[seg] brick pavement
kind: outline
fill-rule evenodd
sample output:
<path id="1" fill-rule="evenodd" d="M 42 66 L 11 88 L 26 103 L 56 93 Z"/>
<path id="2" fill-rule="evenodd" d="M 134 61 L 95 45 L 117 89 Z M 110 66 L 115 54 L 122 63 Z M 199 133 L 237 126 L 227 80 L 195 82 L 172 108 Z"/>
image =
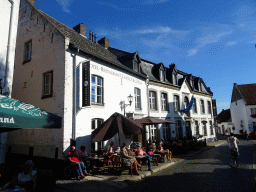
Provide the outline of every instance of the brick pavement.
<path id="1" fill-rule="evenodd" d="M 130 176 L 126 170 L 121 176 L 109 175 L 94 175 L 88 176 L 83 179 L 79 180 L 57 180 L 56 183 L 56 192 L 79 191 L 85 191 L 84 189 L 92 190 L 94 186 L 95 187 L 98 188 L 101 192 L 105 191 L 109 191 L 110 188 L 112 192 L 116 190 L 113 189 L 121 189 L 126 187 L 130 184 L 136 181 L 138 181 L 146 177 L 148 177 L 159 171 L 167 168 L 174 165 L 178 162 L 180 162 L 186 159 L 186 157 L 190 157 L 203 151 L 210 149 L 214 147 L 217 147 L 225 143 L 226 143 L 226 138 L 224 137 L 215 142 L 211 143 L 208 143 L 206 147 L 202 147 L 197 151 L 191 151 L 184 155 L 180 155 L 180 156 L 177 155 L 172 158 L 172 162 L 163 163 L 159 163 L 159 165 L 157 166 L 152 166 L 152 173 L 151 171 L 147 171 L 147 167 L 146 165 L 142 166 L 142 170 L 139 171 L 140 175 L 138 176 L 134 176 L 136 175 Z M 92 187 L 92 189 L 89 188 Z"/>

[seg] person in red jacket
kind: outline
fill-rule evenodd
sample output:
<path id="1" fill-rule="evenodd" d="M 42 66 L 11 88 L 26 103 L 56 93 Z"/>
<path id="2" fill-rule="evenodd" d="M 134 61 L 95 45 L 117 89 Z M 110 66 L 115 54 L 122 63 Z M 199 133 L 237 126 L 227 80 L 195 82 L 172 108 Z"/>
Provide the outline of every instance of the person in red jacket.
<path id="1" fill-rule="evenodd" d="M 77 165 L 78 169 L 77 171 L 79 176 L 80 175 L 82 177 L 86 177 L 84 176 L 89 174 L 89 172 L 88 174 L 86 170 L 83 162 L 79 162 L 78 157 L 75 151 L 76 147 L 75 149 L 75 146 L 72 146 L 70 152 L 68 152 L 68 158 L 71 163 Z"/>

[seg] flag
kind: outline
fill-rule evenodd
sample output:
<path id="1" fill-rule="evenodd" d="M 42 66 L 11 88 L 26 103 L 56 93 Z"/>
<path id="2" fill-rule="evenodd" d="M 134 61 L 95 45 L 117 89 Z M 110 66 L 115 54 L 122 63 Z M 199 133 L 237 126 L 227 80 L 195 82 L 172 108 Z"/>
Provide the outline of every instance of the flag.
<path id="1" fill-rule="evenodd" d="M 188 114 L 189 112 L 193 107 L 193 101 L 194 95 L 192 95 L 191 101 L 189 103 L 187 107 L 188 108 L 186 108 L 182 110 L 179 110 L 182 112 Z"/>

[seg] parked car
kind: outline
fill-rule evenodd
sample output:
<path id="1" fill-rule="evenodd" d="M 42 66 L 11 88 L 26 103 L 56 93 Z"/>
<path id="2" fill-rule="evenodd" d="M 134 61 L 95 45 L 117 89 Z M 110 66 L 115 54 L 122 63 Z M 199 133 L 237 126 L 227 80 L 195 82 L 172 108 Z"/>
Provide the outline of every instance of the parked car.
<path id="1" fill-rule="evenodd" d="M 249 139 L 256 139 L 256 135 L 255 131 L 251 132 L 249 135 Z"/>

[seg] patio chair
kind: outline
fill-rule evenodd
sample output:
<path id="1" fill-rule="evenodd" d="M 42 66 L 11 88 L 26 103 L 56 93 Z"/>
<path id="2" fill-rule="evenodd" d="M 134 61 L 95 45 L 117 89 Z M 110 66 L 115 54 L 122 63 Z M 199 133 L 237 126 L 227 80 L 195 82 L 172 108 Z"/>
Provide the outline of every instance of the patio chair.
<path id="1" fill-rule="evenodd" d="M 121 157 L 119 155 L 115 155 L 112 160 L 113 169 L 113 173 L 118 174 L 116 173 L 121 173 L 122 171 L 122 164 Z"/>
<path id="2" fill-rule="evenodd" d="M 128 162 L 123 160 L 125 159 L 121 158 L 121 175 L 124 170 L 129 170 L 129 173 L 132 177 L 133 173 L 132 163 L 126 163 Z"/>

